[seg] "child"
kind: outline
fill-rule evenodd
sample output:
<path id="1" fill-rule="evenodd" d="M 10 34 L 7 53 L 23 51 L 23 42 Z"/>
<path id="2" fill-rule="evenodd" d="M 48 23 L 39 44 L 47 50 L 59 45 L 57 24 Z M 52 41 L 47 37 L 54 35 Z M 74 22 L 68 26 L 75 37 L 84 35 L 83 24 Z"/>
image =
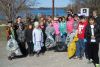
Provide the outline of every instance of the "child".
<path id="1" fill-rule="evenodd" d="M 55 17 L 53 22 L 53 26 L 55 30 L 55 39 L 56 43 L 62 42 L 61 41 L 60 33 L 59 28 L 59 23 L 58 18 Z"/>
<path id="2" fill-rule="evenodd" d="M 17 41 L 21 51 L 23 55 L 23 56 L 27 56 L 27 52 L 25 44 L 26 37 L 25 36 L 25 30 L 23 25 L 20 25 L 17 30 L 17 32 L 16 30 L 17 34 L 18 38 L 17 37 L 18 40 Z"/>
<path id="3" fill-rule="evenodd" d="M 37 54 L 37 58 L 39 56 L 41 49 L 41 47 L 45 46 L 43 44 L 43 33 L 41 29 L 39 27 L 39 22 L 34 22 L 34 25 L 35 27 L 32 33 L 33 40 L 34 46 L 34 50 Z"/>
<path id="4" fill-rule="evenodd" d="M 76 44 L 77 49 L 76 52 L 76 58 L 82 59 L 83 55 L 84 57 L 85 45 L 84 38 L 85 30 L 87 23 L 87 21 L 86 21 L 84 16 L 82 16 L 81 15 L 80 20 L 78 27 L 78 42 Z"/>
<path id="5" fill-rule="evenodd" d="M 29 24 L 28 27 L 28 29 L 26 29 L 25 33 L 27 45 L 28 45 L 28 52 L 29 56 L 32 56 L 33 54 L 33 46 L 32 37 L 32 33 L 33 29 L 32 24 Z"/>
<path id="6" fill-rule="evenodd" d="M 47 44 L 45 44 L 47 49 L 48 49 L 54 46 L 54 37 L 53 39 L 54 33 L 55 31 L 53 26 L 51 21 L 50 23 L 49 21 L 47 28 L 46 26 L 46 31 L 45 32 L 47 36 L 46 43 Z M 50 40 L 49 41 L 49 39 L 50 39 Z"/>
<path id="7" fill-rule="evenodd" d="M 96 66 L 97 67 L 99 67 L 99 56 L 98 55 L 99 47 L 100 33 L 100 29 L 99 25 L 96 24 L 98 23 L 96 23 L 94 18 L 92 17 L 89 18 L 89 23 L 87 27 L 86 28 L 86 32 L 85 36 L 87 40 L 88 52 L 89 61 L 91 58 Z"/>
<path id="8" fill-rule="evenodd" d="M 7 22 L 10 23 L 8 25 L 9 27 L 7 29 L 7 34 L 8 32 L 7 38 L 8 42 L 7 43 L 7 47 L 6 47 L 8 51 L 8 60 L 11 60 L 17 56 L 22 55 L 19 48 L 17 41 L 16 42 L 15 37 L 13 27 L 12 21 Z"/>
<path id="9" fill-rule="evenodd" d="M 63 44 L 65 44 L 67 33 L 66 26 L 66 22 L 64 17 L 62 18 L 63 17 L 59 18 L 62 19 L 60 21 L 59 28 L 61 36 L 61 41 L 62 39 Z"/>

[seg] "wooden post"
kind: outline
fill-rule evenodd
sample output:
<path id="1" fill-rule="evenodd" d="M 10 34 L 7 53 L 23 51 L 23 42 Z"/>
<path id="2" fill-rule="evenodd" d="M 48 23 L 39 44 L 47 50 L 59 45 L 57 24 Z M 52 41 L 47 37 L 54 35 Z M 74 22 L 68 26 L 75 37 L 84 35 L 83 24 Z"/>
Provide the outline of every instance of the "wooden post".
<path id="1" fill-rule="evenodd" d="M 56 0 L 52 0 L 52 17 L 54 20 L 54 1 Z"/>

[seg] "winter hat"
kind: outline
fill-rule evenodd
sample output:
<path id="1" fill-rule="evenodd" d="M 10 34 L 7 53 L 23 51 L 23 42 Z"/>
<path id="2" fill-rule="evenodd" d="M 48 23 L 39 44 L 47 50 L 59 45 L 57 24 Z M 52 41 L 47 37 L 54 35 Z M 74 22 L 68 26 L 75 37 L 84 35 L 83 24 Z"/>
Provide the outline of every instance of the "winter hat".
<path id="1" fill-rule="evenodd" d="M 34 22 L 34 26 L 37 27 L 35 26 L 39 26 L 39 22 L 35 21 L 37 22 Z"/>

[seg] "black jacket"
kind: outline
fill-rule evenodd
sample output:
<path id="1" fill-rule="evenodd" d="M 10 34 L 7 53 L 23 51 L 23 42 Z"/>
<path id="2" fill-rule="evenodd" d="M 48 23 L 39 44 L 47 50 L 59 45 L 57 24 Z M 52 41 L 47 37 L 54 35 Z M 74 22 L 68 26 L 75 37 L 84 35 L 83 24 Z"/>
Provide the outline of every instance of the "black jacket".
<path id="1" fill-rule="evenodd" d="M 100 25 L 96 24 L 94 26 L 94 35 L 96 39 L 96 42 L 99 43 L 100 41 Z M 92 34 L 90 25 L 91 24 L 87 25 L 85 32 L 85 37 L 87 40 L 87 42 L 90 42 L 91 40 L 91 36 Z"/>
<path id="2" fill-rule="evenodd" d="M 27 42 L 32 42 L 32 32 L 33 30 L 32 29 L 28 29 L 25 31 L 26 41 Z"/>
<path id="3" fill-rule="evenodd" d="M 100 26 L 100 17 L 98 15 L 95 19 L 98 25 L 99 24 Z"/>

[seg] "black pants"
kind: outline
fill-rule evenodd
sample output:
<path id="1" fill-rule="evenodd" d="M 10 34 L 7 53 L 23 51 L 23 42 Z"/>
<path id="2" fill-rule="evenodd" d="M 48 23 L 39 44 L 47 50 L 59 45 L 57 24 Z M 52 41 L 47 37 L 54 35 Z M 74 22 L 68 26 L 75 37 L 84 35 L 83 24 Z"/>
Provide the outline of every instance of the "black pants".
<path id="1" fill-rule="evenodd" d="M 95 42 L 91 42 L 88 46 L 88 55 L 89 59 L 93 59 L 93 60 L 95 64 L 99 64 L 99 58 L 98 54 L 99 48 L 99 44 L 98 44 Z"/>
<path id="2" fill-rule="evenodd" d="M 33 45 L 34 47 L 33 42 L 27 42 L 28 48 L 28 54 L 33 54 Z"/>
<path id="3" fill-rule="evenodd" d="M 25 44 L 25 42 L 17 42 L 19 43 L 19 47 L 23 55 L 23 56 L 27 56 L 27 52 Z"/>

